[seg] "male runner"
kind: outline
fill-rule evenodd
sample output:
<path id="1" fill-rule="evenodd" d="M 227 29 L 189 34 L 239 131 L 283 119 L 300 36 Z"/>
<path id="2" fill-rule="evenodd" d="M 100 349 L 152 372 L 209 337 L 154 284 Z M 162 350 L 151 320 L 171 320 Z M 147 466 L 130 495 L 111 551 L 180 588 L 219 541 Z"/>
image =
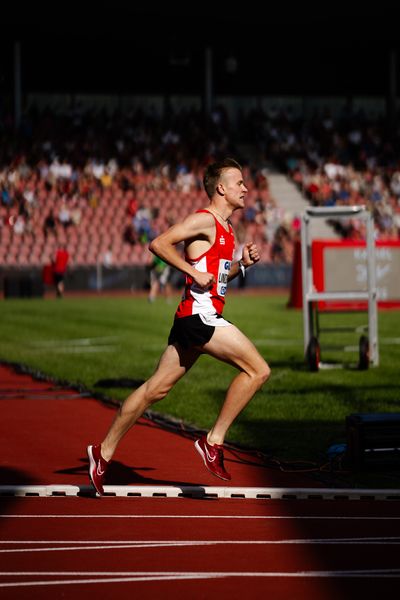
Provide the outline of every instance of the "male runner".
<path id="1" fill-rule="evenodd" d="M 241 261 L 232 262 L 234 247 L 234 235 L 229 219 L 235 210 L 244 208 L 247 190 L 243 179 L 240 165 L 233 159 L 228 158 L 207 166 L 203 181 L 210 203 L 207 208 L 190 215 L 181 223 L 174 225 L 151 242 L 150 250 L 166 262 L 186 274 L 185 292 L 177 310 L 166 348 L 153 375 L 129 396 L 119 410 L 102 444 L 88 446 L 89 472 L 91 480 L 97 492 L 102 496 L 106 470 L 120 440 L 150 405 L 164 398 L 181 377 L 188 371 L 202 353 L 208 354 L 237 368 L 239 372 L 230 384 L 222 407 L 214 425 L 210 431 L 195 442 L 195 446 L 209 471 L 221 479 L 230 480 L 231 476 L 224 467 L 223 452 L 223 443 L 230 425 L 268 378 L 270 373 L 269 367 L 250 340 L 235 326 L 222 317 L 228 282 L 248 267 L 259 261 L 259 254 L 256 245 L 250 241 L 244 245 Z M 175 247 L 181 242 L 185 244 L 185 258 L 181 257 Z"/>

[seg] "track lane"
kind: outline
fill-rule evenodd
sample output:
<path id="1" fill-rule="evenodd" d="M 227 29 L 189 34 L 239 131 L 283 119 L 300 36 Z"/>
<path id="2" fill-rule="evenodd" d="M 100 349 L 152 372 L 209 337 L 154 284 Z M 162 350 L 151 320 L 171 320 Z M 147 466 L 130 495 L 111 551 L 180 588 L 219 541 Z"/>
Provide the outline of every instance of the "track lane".
<path id="1" fill-rule="evenodd" d="M 333 501 L 275 501 L 108 498 L 97 499 L 75 498 L 17 498 L 0 500 L 1 561 L 0 592 L 5 598 L 46 597 L 84 598 L 90 592 L 101 598 L 137 596 L 141 598 L 161 597 L 174 599 L 179 592 L 195 599 L 218 593 L 221 598 L 238 598 L 247 595 L 274 594 L 274 598 L 324 599 L 350 598 L 355 591 L 367 598 L 371 594 L 400 588 L 400 510 L 397 502 Z"/>

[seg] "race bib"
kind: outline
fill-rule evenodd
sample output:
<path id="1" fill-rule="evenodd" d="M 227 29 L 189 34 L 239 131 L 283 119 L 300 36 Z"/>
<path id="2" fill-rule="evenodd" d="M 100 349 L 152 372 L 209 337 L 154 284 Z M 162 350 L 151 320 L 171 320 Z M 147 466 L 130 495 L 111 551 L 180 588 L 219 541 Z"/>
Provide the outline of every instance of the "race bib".
<path id="1" fill-rule="evenodd" d="M 217 291 L 218 295 L 223 296 L 225 295 L 227 291 L 228 275 L 231 268 L 231 261 L 224 259 L 220 259 L 219 262 L 218 276 L 217 287 Z"/>

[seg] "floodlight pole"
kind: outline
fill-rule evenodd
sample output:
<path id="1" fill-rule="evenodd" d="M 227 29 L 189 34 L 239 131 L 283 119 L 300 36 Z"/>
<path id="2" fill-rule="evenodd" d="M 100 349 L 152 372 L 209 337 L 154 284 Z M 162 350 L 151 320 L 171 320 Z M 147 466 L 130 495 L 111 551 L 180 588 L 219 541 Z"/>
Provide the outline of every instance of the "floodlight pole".
<path id="1" fill-rule="evenodd" d="M 21 89 L 21 45 L 20 41 L 15 41 L 14 46 L 14 124 L 15 130 L 19 130 L 21 119 L 21 96 L 22 98 Z"/>
<path id="2" fill-rule="evenodd" d="M 211 47 L 207 46 L 205 49 L 205 78 L 204 101 L 205 103 L 204 108 L 205 118 L 208 119 L 211 114 L 213 106 L 213 53 Z"/>

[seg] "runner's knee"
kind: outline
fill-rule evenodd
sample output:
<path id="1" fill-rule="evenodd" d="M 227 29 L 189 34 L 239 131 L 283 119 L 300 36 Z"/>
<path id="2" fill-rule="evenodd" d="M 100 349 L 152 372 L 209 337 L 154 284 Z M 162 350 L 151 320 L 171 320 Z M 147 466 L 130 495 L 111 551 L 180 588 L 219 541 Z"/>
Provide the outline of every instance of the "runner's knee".
<path id="1" fill-rule="evenodd" d="M 258 388 L 262 388 L 260 387 L 268 380 L 270 376 L 271 370 L 269 366 L 265 361 L 264 363 L 259 366 L 258 367 L 255 372 L 255 377 L 257 381 Z"/>

